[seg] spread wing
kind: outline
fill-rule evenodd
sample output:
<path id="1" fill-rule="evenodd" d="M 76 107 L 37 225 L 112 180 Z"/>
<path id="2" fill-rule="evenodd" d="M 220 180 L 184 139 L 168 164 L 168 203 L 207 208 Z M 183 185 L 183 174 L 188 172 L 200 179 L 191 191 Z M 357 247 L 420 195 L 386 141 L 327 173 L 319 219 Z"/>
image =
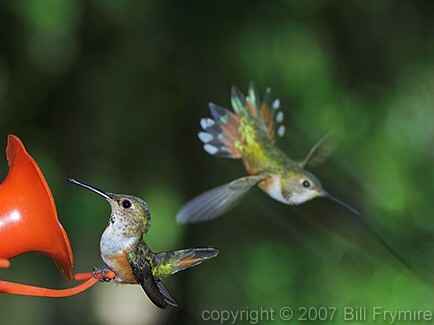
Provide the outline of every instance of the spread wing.
<path id="1" fill-rule="evenodd" d="M 326 160 L 333 152 L 336 146 L 337 141 L 335 138 L 331 139 L 332 131 L 330 131 L 324 135 L 310 150 L 308 154 L 304 160 L 299 163 L 302 168 L 305 168 L 307 165 L 312 166 L 316 166 L 320 164 Z"/>
<path id="2" fill-rule="evenodd" d="M 178 213 L 176 218 L 178 223 L 193 223 L 211 220 L 216 218 L 222 215 L 237 205 L 249 190 L 258 183 L 269 177 L 265 176 L 260 175 L 256 176 L 249 176 L 240 178 L 229 183 L 210 190 L 189 201 Z"/>
<path id="3" fill-rule="evenodd" d="M 162 308 L 166 308 L 170 306 L 175 307 L 179 306 L 175 300 L 164 286 L 162 282 L 154 278 L 152 271 L 152 267 L 149 261 L 146 257 L 144 252 L 141 248 L 139 243 L 134 250 L 134 252 L 130 252 L 127 256 L 130 266 L 135 277 L 149 298 L 157 307 Z"/>

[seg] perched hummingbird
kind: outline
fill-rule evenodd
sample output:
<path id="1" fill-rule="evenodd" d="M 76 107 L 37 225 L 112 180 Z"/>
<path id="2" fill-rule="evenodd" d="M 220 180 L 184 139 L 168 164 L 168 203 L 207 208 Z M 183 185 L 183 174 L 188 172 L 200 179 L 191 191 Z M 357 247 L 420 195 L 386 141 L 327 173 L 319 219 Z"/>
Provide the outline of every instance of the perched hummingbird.
<path id="1" fill-rule="evenodd" d="M 297 205 L 318 197 L 326 197 L 340 204 L 355 213 L 360 214 L 356 210 L 332 196 L 326 191 L 316 177 L 304 168 L 310 163 L 319 162 L 325 159 L 325 155 L 318 154 L 318 149 L 324 141 L 325 137 L 312 147 L 305 159 L 301 161 L 296 161 L 291 159 L 275 145 L 275 135 L 284 136 L 285 128 L 282 124 L 284 117 L 283 113 L 280 109 L 280 100 L 272 98 L 270 87 L 266 91 L 262 104 L 253 83 L 250 83 L 247 98 L 235 87 L 231 89 L 231 101 L 234 113 L 213 103 L 208 103 L 212 118 L 204 118 L 200 122 L 203 131 L 198 134 L 199 138 L 204 144 L 204 150 L 211 155 L 227 158 L 241 159 L 249 175 L 235 180 L 229 183 L 206 192 L 193 199 L 182 208 L 177 215 L 177 221 L 181 223 L 191 223 L 209 220 L 219 217 L 237 204 L 240 200 L 250 189 L 256 185 L 274 199 L 288 205 Z"/>
<path id="2" fill-rule="evenodd" d="M 108 224 L 102 235 L 100 243 L 101 258 L 116 275 L 115 282 L 127 284 L 140 284 L 143 289 L 153 303 L 162 309 L 170 306 L 177 307 L 176 301 L 162 283 L 161 279 L 178 272 L 200 264 L 204 261 L 217 256 L 218 250 L 214 248 L 198 248 L 156 253 L 152 252 L 145 242 L 144 237 L 151 225 L 151 217 L 147 204 L 139 198 L 129 195 L 108 193 L 73 179 L 68 179 L 68 181 L 86 188 L 104 197 L 109 203 L 111 207 L 111 213 Z"/>

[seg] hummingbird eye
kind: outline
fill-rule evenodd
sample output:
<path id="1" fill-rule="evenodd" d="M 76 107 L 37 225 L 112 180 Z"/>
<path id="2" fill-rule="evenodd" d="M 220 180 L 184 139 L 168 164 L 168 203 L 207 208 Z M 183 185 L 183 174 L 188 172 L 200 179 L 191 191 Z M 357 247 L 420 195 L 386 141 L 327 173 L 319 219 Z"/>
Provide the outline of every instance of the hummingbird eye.
<path id="1" fill-rule="evenodd" d="M 308 180 L 304 180 L 302 183 L 302 186 L 306 188 L 309 188 L 311 185 L 309 181 Z"/>
<path id="2" fill-rule="evenodd" d="M 131 203 L 129 200 L 123 200 L 122 203 L 122 207 L 126 209 L 130 208 L 132 204 Z"/>

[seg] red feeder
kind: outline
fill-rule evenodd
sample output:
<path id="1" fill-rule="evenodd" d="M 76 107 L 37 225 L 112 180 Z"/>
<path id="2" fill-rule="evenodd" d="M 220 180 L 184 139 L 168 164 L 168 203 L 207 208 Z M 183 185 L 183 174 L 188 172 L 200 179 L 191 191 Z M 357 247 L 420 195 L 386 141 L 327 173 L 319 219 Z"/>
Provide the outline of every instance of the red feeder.
<path id="1" fill-rule="evenodd" d="M 66 279 L 71 280 L 73 277 L 72 270 L 74 259 L 68 237 L 58 219 L 54 199 L 43 175 L 33 158 L 29 155 L 20 139 L 13 135 L 9 135 L 6 151 L 7 158 L 10 169 L 6 178 L 0 185 L 0 268 L 5 268 L 9 266 L 9 259 L 27 252 L 37 252 L 45 254 L 52 258 Z M 48 289 L 0 281 L 0 293 L 5 293 L 55 297 L 72 295 L 85 290 L 99 280 L 89 272 L 78 274 L 74 277 L 78 281 L 88 280 L 75 288 L 59 290 Z M 113 278 L 115 273 L 105 274 L 105 278 Z M 99 274 L 99 278 L 103 277 Z"/>

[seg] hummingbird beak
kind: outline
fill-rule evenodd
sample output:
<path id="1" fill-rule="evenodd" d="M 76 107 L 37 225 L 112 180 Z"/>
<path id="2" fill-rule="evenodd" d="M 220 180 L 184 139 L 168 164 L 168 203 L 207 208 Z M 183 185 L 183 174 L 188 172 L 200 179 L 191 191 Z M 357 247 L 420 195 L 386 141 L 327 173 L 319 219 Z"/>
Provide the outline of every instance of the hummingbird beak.
<path id="1" fill-rule="evenodd" d="M 76 180 L 72 178 L 67 178 L 67 182 L 68 181 L 74 184 L 81 186 L 94 192 L 100 195 L 106 199 L 109 200 L 111 199 L 109 195 L 105 192 L 94 187 L 81 182 Z"/>
<path id="2" fill-rule="evenodd" d="M 357 215 L 360 215 L 360 212 L 354 208 L 340 200 L 326 192 L 322 195 L 325 197 L 335 202 L 344 207 L 353 213 Z"/>

